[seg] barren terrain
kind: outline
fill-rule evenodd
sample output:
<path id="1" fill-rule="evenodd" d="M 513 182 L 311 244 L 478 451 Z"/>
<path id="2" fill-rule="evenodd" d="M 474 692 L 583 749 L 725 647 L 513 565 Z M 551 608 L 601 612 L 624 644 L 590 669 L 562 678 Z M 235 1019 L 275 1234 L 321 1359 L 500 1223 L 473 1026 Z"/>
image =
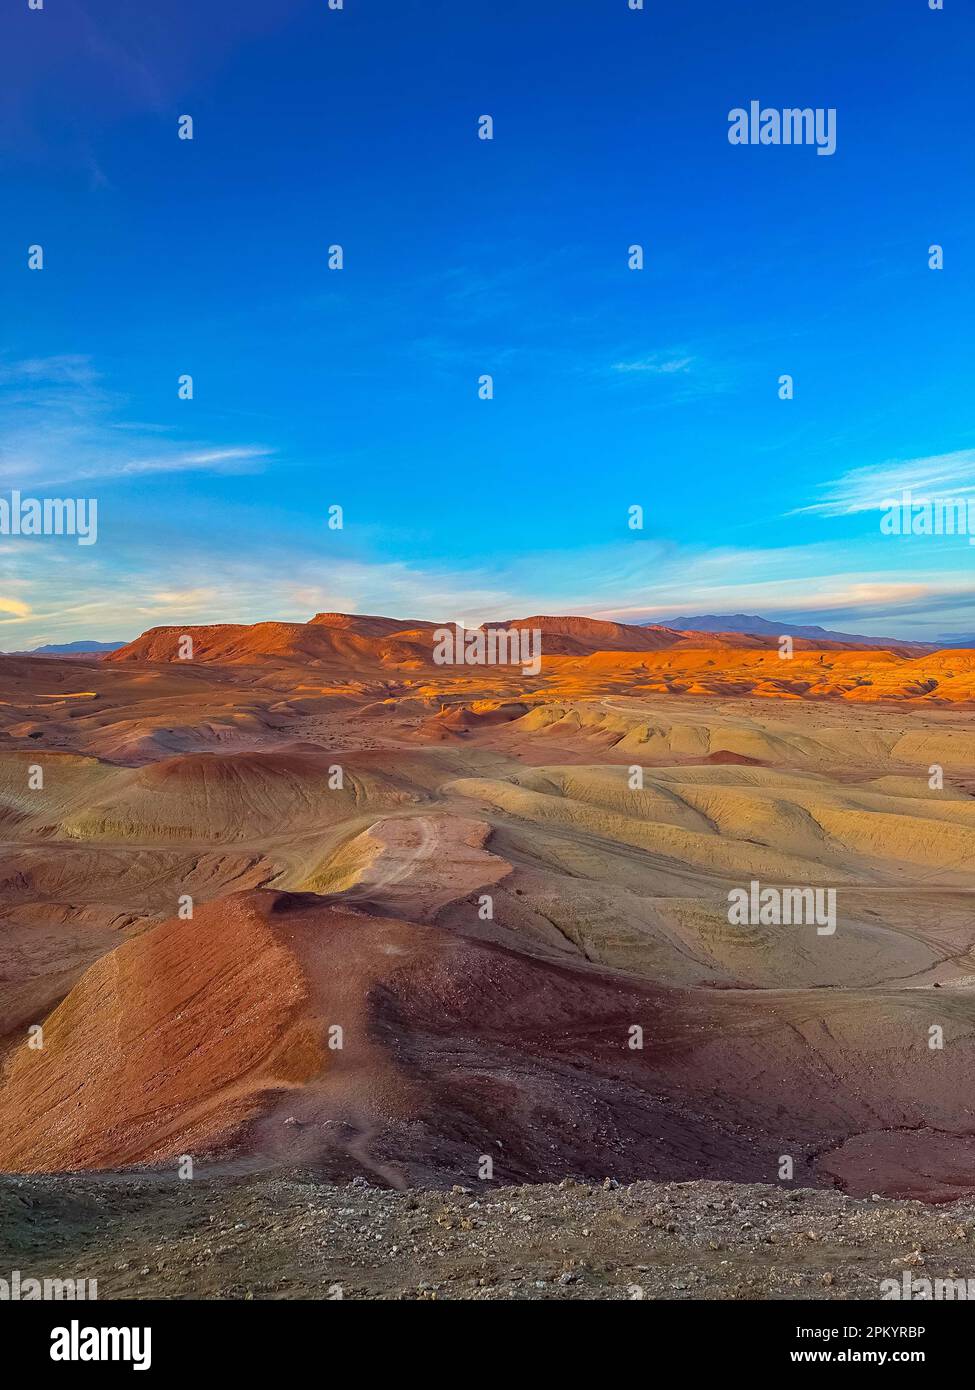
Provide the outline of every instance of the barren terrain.
<path id="1" fill-rule="evenodd" d="M 369 1187 L 361 1179 L 337 1187 L 301 1173 L 189 1182 L 155 1176 L 0 1178 L 0 1243 L 9 1267 L 37 1276 L 96 1279 L 99 1299 L 636 1300 L 879 1299 L 882 1281 L 972 1278 L 975 1207 L 968 1201 L 933 1207 L 914 1201 L 855 1199 L 836 1192 L 724 1183 L 590 1185 L 566 1179 L 561 1184 L 406 1192 Z"/>
<path id="2" fill-rule="evenodd" d="M 104 659 L 0 658 L 0 1169 L 23 1174 L 158 1169 L 161 1193 L 186 1157 L 206 1182 L 232 1183 L 291 1171 L 397 1191 L 576 1181 L 642 1183 L 774 1184 L 786 1203 L 795 1188 L 839 1189 L 823 1201 L 879 1197 L 951 1203 L 972 1193 L 975 1150 L 975 953 L 975 652 L 798 643 L 789 661 L 768 640 L 540 617 L 523 621 L 544 635 L 541 671 L 433 663 L 433 624 L 326 614 L 309 623 L 191 629 L 193 659 L 180 658 L 180 629 L 157 629 Z M 756 881 L 836 891 L 837 929 L 729 923 L 728 893 Z"/>

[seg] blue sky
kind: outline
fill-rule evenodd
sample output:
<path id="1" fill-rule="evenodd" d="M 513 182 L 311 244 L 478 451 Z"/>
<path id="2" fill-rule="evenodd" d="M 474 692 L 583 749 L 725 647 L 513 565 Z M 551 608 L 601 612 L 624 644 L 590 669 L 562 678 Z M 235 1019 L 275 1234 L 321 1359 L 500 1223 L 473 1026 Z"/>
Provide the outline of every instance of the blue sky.
<path id="1" fill-rule="evenodd" d="M 706 0 L 649 0 L 641 13 L 622 0 L 349 0 L 336 12 L 323 0 L 200 0 L 178 9 L 160 0 L 46 0 L 43 12 L 17 2 L 0 18 L 0 304 L 0 493 L 98 498 L 98 542 L 0 536 L 0 647 L 132 635 L 154 624 L 305 618 L 323 608 L 472 621 L 546 611 L 652 618 L 735 610 L 930 640 L 975 633 L 975 550 L 962 537 L 882 537 L 878 510 L 897 485 L 954 497 L 975 493 L 972 345 L 975 127 L 970 94 L 975 12 L 962 0 L 931 12 L 926 0 L 754 0 L 746 7 Z M 728 112 L 755 99 L 767 107 L 835 107 L 838 149 L 730 145 Z M 627 269 L 630 244 L 645 246 L 645 270 Z M 27 247 L 44 246 L 44 270 L 27 269 Z M 177 399 L 180 374 L 194 375 L 194 400 Z M 480 115 L 494 116 L 494 141 L 476 138 Z M 344 246 L 345 269 L 328 270 L 330 244 Z M 930 244 L 944 245 L 945 269 L 928 269 Z M 493 375 L 495 399 L 478 400 L 478 377 Z M 343 530 L 326 527 L 329 505 L 344 507 Z M 779 400 L 778 378 L 793 375 L 795 399 Z M 176 138 L 182 114 L 194 119 L 193 141 Z M 628 529 L 631 505 L 644 507 L 644 530 Z"/>

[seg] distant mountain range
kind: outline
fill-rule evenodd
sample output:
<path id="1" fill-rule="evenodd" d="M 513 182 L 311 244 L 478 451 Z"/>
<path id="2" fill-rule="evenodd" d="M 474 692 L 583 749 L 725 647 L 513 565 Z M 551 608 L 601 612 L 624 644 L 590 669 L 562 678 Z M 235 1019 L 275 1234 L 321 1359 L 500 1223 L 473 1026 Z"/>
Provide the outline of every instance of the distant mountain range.
<path id="1" fill-rule="evenodd" d="M 567 653 L 595 645 L 602 649 L 633 650 L 667 645 L 679 635 L 697 633 L 737 635 L 774 640 L 783 635 L 812 642 L 853 644 L 871 648 L 904 647 L 942 649 L 975 647 L 975 637 L 948 637 L 927 643 L 912 639 L 870 636 L 829 629 L 816 624 L 794 624 L 741 613 L 677 616 L 671 619 L 624 623 L 568 616 L 511 620 L 484 626 L 540 626 L 546 633 L 550 651 Z M 420 619 L 399 620 L 358 615 L 320 614 L 308 626 L 347 632 L 359 636 L 378 637 L 432 630 L 437 624 Z M 6 655 L 64 657 L 97 656 L 144 644 L 145 634 L 137 642 L 81 640 L 10 652 Z M 227 638 L 265 631 L 302 628 L 303 624 L 268 623 L 264 624 L 219 624 L 206 629 Z M 169 630 L 154 629 L 155 634 Z"/>
<path id="2" fill-rule="evenodd" d="M 773 637 L 786 635 L 807 640 L 853 643 L 863 646 L 886 647 L 893 645 L 930 645 L 892 637 L 876 637 L 830 630 L 817 625 L 798 625 L 767 620 L 759 616 L 738 613 L 675 617 L 673 619 L 646 621 L 639 626 L 659 626 L 661 620 L 670 628 L 715 633 L 734 633 Z"/>
<path id="3" fill-rule="evenodd" d="M 91 640 L 80 640 L 68 643 L 44 645 L 34 649 L 11 652 L 6 654 L 13 655 L 56 656 L 67 656 L 93 654 L 118 650 L 128 644 L 124 641 L 110 642 L 102 642 Z"/>

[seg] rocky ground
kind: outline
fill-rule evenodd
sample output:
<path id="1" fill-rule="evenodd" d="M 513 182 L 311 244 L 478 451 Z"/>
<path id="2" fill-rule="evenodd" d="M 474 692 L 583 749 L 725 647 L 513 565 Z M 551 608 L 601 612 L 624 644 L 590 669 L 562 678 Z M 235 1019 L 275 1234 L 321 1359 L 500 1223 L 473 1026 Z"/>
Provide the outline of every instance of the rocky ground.
<path id="1" fill-rule="evenodd" d="M 908 1271 L 931 1278 L 975 1277 L 975 1201 L 932 1207 L 913 1201 L 851 1199 L 838 1192 L 710 1182 L 589 1185 L 568 1180 L 558 1185 L 397 1192 L 364 1185 L 329 1186 L 303 1175 L 183 1179 L 149 1176 L 5 1177 L 0 1180 L 0 1276 L 97 1278 L 99 1298 L 313 1299 L 728 1299 L 868 1299 L 880 1296 L 879 1282 Z"/>

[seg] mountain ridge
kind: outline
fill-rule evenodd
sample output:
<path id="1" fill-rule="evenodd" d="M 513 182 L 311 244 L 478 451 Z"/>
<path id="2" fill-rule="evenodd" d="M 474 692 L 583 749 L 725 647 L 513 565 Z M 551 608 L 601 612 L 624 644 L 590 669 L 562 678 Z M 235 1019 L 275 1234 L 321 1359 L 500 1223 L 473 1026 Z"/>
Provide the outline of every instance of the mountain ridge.
<path id="1" fill-rule="evenodd" d="M 319 613 L 305 623 L 266 621 L 250 624 L 212 624 L 153 627 L 119 649 L 104 653 L 101 659 L 111 664 L 137 661 L 166 662 L 184 658 L 185 638 L 192 639 L 192 660 L 236 664 L 270 659 L 312 662 L 342 660 L 352 665 L 375 664 L 411 667 L 433 665 L 434 634 L 440 631 L 454 631 L 456 624 L 414 619 L 400 620 L 370 615 Z M 744 633 L 729 629 L 713 631 L 656 624 L 627 624 L 605 619 L 568 615 L 537 615 L 485 622 L 476 631 L 506 630 L 539 631 L 543 636 L 546 657 L 583 657 L 603 653 L 658 653 L 672 649 L 774 649 L 786 628 L 768 624 L 766 631 Z M 811 639 L 797 632 L 794 639 L 805 649 L 829 650 L 854 649 L 885 650 L 914 656 L 933 650 L 929 645 L 895 641 L 843 639 L 825 634 Z"/>
<path id="2" fill-rule="evenodd" d="M 814 624 L 794 624 L 769 620 L 757 615 L 734 613 L 675 617 L 667 622 L 669 626 L 713 634 L 737 633 L 744 635 L 765 635 L 771 637 L 787 635 L 807 640 L 852 643 L 862 646 L 886 648 L 908 646 L 936 649 L 949 643 L 927 643 L 892 637 L 876 637 L 833 630 Z M 646 626 L 656 625 L 647 621 Z"/>

